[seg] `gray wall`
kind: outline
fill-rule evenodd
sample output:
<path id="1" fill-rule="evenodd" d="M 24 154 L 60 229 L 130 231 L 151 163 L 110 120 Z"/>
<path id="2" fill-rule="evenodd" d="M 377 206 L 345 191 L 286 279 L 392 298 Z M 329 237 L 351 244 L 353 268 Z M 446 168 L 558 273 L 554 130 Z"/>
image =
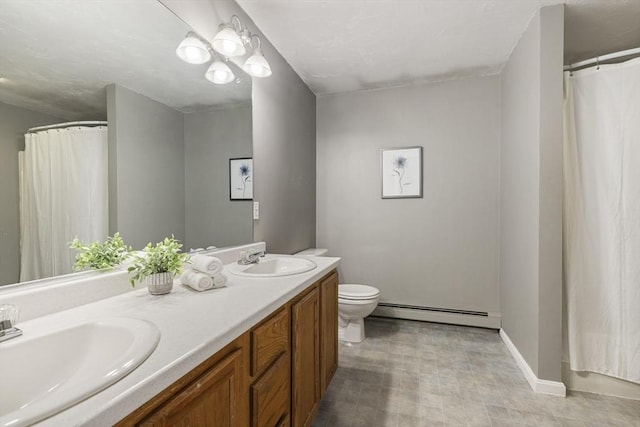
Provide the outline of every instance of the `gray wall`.
<path id="1" fill-rule="evenodd" d="M 107 90 L 107 108 L 109 127 L 109 170 L 110 234 L 119 231 L 126 242 L 136 248 L 141 248 L 149 242 L 155 242 L 173 234 L 178 240 L 185 240 L 185 189 L 184 124 L 183 114 L 155 101 L 117 85 L 108 85 Z"/>
<path id="2" fill-rule="evenodd" d="M 364 283 L 380 288 L 382 301 L 414 305 L 494 312 L 499 311 L 499 83 L 498 76 L 487 76 L 433 84 L 327 96 L 318 98 L 317 246 L 328 248 L 331 255 L 343 257 L 341 281 L 345 283 Z M 424 197 L 416 199 L 381 199 L 379 150 L 384 147 L 424 146 Z"/>
<path id="3" fill-rule="evenodd" d="M 263 79 L 253 79 L 253 113 L 254 200 L 260 202 L 260 219 L 254 222 L 254 241 L 266 241 L 268 252 L 292 253 L 315 245 L 315 232 L 316 192 L 315 175 L 316 101 L 314 95 L 239 6 L 233 0 L 160 0 L 164 4 L 202 36 L 211 40 L 217 31 L 218 24 L 229 20 L 232 14 L 238 15 L 244 25 L 261 36 L 263 51 L 272 68 L 273 76 Z"/>
<path id="4" fill-rule="evenodd" d="M 563 5 L 541 8 L 530 23 L 501 74 L 500 84 L 501 102 L 501 207 L 500 304 L 502 315 L 502 327 L 537 376 L 544 380 L 561 381 L 562 268 L 562 99 Z"/>
<path id="5" fill-rule="evenodd" d="M 268 79 L 254 79 L 253 92 L 253 130 L 254 166 L 257 180 L 254 185 L 254 199 L 260 202 L 260 219 L 254 223 L 254 241 L 265 241 L 269 252 L 292 253 L 315 246 L 316 228 L 316 97 L 278 53 L 269 45 L 262 45 L 274 74 Z"/>
<path id="6" fill-rule="evenodd" d="M 0 213 L 0 285 L 19 282 L 20 252 L 19 190 L 18 175 L 18 151 L 24 150 L 24 135 L 29 128 L 64 122 L 66 120 L 0 102 L 0 202 L 1 206 Z"/>
<path id="7" fill-rule="evenodd" d="M 538 357 L 538 314 L 538 293 L 539 169 L 540 158 L 539 147 L 540 85 L 539 81 L 540 65 L 540 18 L 537 14 L 513 52 L 507 65 L 501 73 L 501 268 L 501 302 L 502 326 L 532 369 L 537 373 Z"/>
<path id="8" fill-rule="evenodd" d="M 186 202 L 185 206 L 186 224 L 186 235 L 184 244 L 187 249 L 214 245 L 219 247 L 253 242 L 252 201 L 230 201 L 229 188 L 229 158 L 252 157 L 252 146 L 251 105 L 247 105 L 216 109 L 209 111 L 185 114 L 185 168 Z"/>

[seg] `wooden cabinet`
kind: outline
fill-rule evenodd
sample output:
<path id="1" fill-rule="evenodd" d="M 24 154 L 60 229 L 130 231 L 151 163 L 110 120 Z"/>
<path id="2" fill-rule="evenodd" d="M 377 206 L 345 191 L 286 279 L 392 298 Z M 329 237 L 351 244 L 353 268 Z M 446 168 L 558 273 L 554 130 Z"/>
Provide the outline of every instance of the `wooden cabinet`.
<path id="1" fill-rule="evenodd" d="M 292 421 L 294 427 L 305 426 L 310 426 L 317 409 L 320 399 L 320 354 L 319 329 L 320 299 L 318 287 L 314 286 L 306 295 L 292 305 L 292 358 L 293 362 L 292 373 Z"/>
<path id="2" fill-rule="evenodd" d="M 255 383 L 251 385 L 251 425 L 255 427 L 275 427 L 284 419 L 288 417 L 290 406 L 290 364 L 289 353 L 281 355 L 271 368 L 268 369 Z"/>
<path id="3" fill-rule="evenodd" d="M 289 415 L 286 415 L 277 425 L 277 427 L 288 427 L 292 424 L 290 424 L 290 419 Z"/>
<path id="4" fill-rule="evenodd" d="M 251 330 L 251 374 L 255 379 L 250 387 L 251 401 L 251 427 L 276 427 L 287 418 L 290 410 L 291 386 L 290 340 L 290 324 L 289 307 L 286 305 L 273 315 Z"/>
<path id="5" fill-rule="evenodd" d="M 311 425 L 321 398 L 337 368 L 337 307 L 338 277 L 335 271 L 306 289 L 259 323 L 192 370 L 118 423 L 116 427 L 145 426 L 244 427 L 306 427 Z"/>
<path id="6" fill-rule="evenodd" d="M 320 328 L 321 332 L 320 343 L 320 385 L 321 395 L 325 392 L 338 367 L 338 272 L 334 272 L 319 282 L 320 298 L 320 308 L 321 312 L 320 321 Z"/>
<path id="7" fill-rule="evenodd" d="M 308 292 L 293 300 L 291 307 L 292 333 L 292 407 L 291 414 L 293 427 L 306 427 L 311 425 L 321 399 L 337 369 L 338 363 L 338 274 L 334 271 L 315 284 Z"/>
<path id="8" fill-rule="evenodd" d="M 290 320 L 289 311 L 285 306 L 271 317 L 252 329 L 251 334 L 251 351 L 252 355 L 251 372 L 252 377 L 258 374 L 266 367 L 282 354 L 289 352 L 289 340 Z"/>
<path id="9" fill-rule="evenodd" d="M 240 427 L 242 417 L 241 412 L 243 408 L 240 404 L 242 391 L 242 349 L 237 349 L 213 366 L 193 383 L 177 394 L 153 412 L 151 416 L 138 425 L 146 427 L 159 426 L 201 426 Z"/>

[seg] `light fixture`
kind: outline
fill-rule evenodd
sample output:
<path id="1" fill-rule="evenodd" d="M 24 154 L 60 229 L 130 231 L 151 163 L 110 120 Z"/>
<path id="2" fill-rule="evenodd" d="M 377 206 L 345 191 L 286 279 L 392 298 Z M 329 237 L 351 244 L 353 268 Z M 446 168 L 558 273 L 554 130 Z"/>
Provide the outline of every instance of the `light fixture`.
<path id="1" fill-rule="evenodd" d="M 246 30 L 243 30 L 239 19 L 236 15 L 233 15 L 230 22 L 226 24 L 221 24 L 221 29 L 215 36 L 212 42 L 213 49 L 225 56 L 230 57 L 243 56 L 246 52 L 243 37 L 248 37 Z"/>
<path id="2" fill-rule="evenodd" d="M 191 64 L 203 64 L 211 60 L 211 54 L 208 46 L 205 41 L 193 32 L 189 32 L 183 41 L 179 45 L 176 50 L 177 56 L 184 61 Z"/>
<path id="3" fill-rule="evenodd" d="M 264 57 L 261 48 L 261 42 L 260 38 L 256 35 L 252 35 L 251 40 L 257 40 L 257 46 L 254 48 L 253 53 L 245 62 L 242 68 L 246 72 L 250 75 L 254 77 L 262 78 L 271 76 L 272 72 L 270 67 L 268 63 Z"/>
<path id="4" fill-rule="evenodd" d="M 251 33 L 247 28 L 243 28 L 237 15 L 233 15 L 229 23 L 224 23 L 220 25 L 221 30 L 216 34 L 211 44 L 205 39 L 193 31 L 189 32 L 185 38 L 179 45 L 176 51 L 177 56 L 186 62 L 193 64 L 204 64 L 215 58 L 213 63 L 209 66 L 205 74 L 206 79 L 216 84 L 226 84 L 234 81 L 235 77 L 231 69 L 225 62 L 228 62 L 230 57 L 242 56 L 246 54 L 246 45 L 252 49 L 252 54 L 241 67 L 249 76 L 260 78 L 269 77 L 272 73 L 271 69 L 261 50 L 261 40 L 259 36 Z M 241 82 L 240 77 L 236 82 Z"/>
<path id="5" fill-rule="evenodd" d="M 226 84 L 234 80 L 234 75 L 230 68 L 224 63 L 220 59 L 216 59 L 208 68 L 205 74 L 206 79 L 216 84 Z"/>

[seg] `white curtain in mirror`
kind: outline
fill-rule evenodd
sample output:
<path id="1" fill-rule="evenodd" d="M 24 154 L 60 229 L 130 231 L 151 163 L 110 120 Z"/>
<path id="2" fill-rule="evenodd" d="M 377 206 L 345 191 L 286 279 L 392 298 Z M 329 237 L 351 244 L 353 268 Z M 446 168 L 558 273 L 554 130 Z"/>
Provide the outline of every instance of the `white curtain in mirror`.
<path id="1" fill-rule="evenodd" d="M 573 371 L 591 371 L 640 383 L 640 239 L 640 58 L 625 63 L 594 68 L 565 75 L 565 125 L 564 170 L 565 177 L 564 232 L 566 316 L 565 325 L 565 357 Z"/>
<path id="2" fill-rule="evenodd" d="M 20 190 L 21 256 L 20 281 L 26 281 L 73 272 L 75 253 L 69 247 L 69 243 L 76 236 L 85 242 L 104 240 L 108 235 L 108 182 L 107 127 L 74 127 L 49 130 L 25 134 L 25 151 L 20 154 Z"/>

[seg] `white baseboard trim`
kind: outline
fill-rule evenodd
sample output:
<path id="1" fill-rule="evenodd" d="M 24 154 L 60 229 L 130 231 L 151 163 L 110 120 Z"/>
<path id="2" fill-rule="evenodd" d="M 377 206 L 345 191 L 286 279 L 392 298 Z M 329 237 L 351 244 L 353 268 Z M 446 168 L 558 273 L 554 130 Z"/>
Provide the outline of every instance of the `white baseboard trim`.
<path id="1" fill-rule="evenodd" d="M 488 316 L 479 316 L 455 313 L 443 312 L 396 307 L 378 306 L 372 314 L 372 316 L 424 321 L 478 327 L 494 329 L 499 329 L 501 325 L 501 316 L 497 313 L 489 313 Z"/>
<path id="2" fill-rule="evenodd" d="M 526 361 L 503 329 L 500 329 L 499 335 L 505 344 L 529 383 L 533 391 L 537 393 L 563 397 L 566 397 L 566 386 L 561 382 L 538 379 Z"/>

